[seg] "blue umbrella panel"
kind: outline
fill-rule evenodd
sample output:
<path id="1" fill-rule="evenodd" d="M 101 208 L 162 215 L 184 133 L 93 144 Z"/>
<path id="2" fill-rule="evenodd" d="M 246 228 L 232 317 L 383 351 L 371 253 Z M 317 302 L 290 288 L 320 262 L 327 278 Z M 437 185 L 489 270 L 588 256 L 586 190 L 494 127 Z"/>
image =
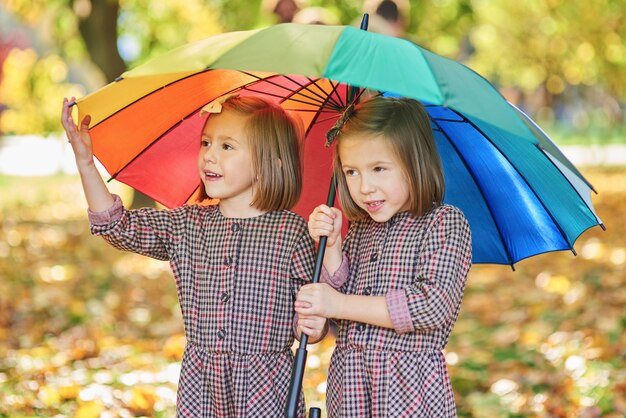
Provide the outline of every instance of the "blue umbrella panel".
<path id="1" fill-rule="evenodd" d="M 536 142 L 512 134 L 477 118 L 470 118 L 447 107 L 426 104 L 442 161 L 446 186 L 445 202 L 459 207 L 465 214 L 472 230 L 473 248 L 473 263 L 514 264 L 523 259 L 546 252 L 573 249 L 574 241 L 588 228 L 602 224 L 594 210 L 590 198 L 591 186 L 537 125 L 519 110 L 515 110 L 534 136 Z"/>

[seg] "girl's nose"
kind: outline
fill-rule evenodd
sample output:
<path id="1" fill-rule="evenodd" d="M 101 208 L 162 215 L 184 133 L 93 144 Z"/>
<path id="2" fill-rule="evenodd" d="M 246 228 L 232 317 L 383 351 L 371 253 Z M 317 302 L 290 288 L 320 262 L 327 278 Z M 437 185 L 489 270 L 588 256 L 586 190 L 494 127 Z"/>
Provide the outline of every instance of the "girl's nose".
<path id="1" fill-rule="evenodd" d="M 215 160 L 215 154 L 212 147 L 208 146 L 210 147 L 205 147 L 207 148 L 202 151 L 201 150 L 202 154 L 203 160 L 207 162 L 214 162 Z"/>
<path id="2" fill-rule="evenodd" d="M 372 193 L 375 189 L 375 187 L 372 181 L 368 178 L 369 177 L 364 175 L 361 177 L 360 188 L 360 192 L 363 194 L 367 194 Z"/>

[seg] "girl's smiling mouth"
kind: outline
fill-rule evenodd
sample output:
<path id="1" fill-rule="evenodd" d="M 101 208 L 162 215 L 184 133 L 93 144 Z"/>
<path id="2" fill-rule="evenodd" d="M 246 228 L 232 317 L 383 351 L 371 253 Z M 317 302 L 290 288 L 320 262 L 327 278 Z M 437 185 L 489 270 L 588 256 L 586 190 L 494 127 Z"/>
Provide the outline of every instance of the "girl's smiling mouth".
<path id="1" fill-rule="evenodd" d="M 375 212 L 382 208 L 383 204 L 384 204 L 384 200 L 376 200 L 372 201 L 368 201 L 364 202 L 365 207 L 366 205 L 367 210 L 371 212 Z"/>
<path id="2" fill-rule="evenodd" d="M 209 181 L 213 181 L 221 179 L 223 176 L 217 173 L 210 171 L 204 171 L 205 179 Z"/>

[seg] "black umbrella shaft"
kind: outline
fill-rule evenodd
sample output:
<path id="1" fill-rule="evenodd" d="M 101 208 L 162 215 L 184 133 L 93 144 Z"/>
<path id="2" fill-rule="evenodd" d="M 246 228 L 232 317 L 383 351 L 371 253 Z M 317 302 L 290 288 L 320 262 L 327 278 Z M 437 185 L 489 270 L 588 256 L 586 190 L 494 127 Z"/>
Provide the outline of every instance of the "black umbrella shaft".
<path id="1" fill-rule="evenodd" d="M 314 283 L 318 283 L 320 278 L 328 236 L 321 236 L 319 240 L 319 244 L 317 253 L 315 266 L 312 281 Z M 326 205 L 331 208 L 334 204 L 336 193 L 336 180 L 333 174 L 329 188 L 329 192 L 327 198 Z"/>
<path id="2" fill-rule="evenodd" d="M 302 382 L 306 363 L 307 352 L 306 347 L 308 343 L 308 335 L 302 333 L 299 346 L 295 355 L 286 406 L 285 415 L 286 418 L 295 418 L 297 414 L 298 401 L 302 386 Z M 320 237 L 316 258 L 316 261 L 312 281 L 312 283 L 318 283 L 320 278 L 327 240 L 327 235 Z M 330 208 L 334 205 L 336 190 L 336 184 L 335 177 L 333 174 L 326 203 Z M 318 411 L 311 411 L 312 415 Z"/>

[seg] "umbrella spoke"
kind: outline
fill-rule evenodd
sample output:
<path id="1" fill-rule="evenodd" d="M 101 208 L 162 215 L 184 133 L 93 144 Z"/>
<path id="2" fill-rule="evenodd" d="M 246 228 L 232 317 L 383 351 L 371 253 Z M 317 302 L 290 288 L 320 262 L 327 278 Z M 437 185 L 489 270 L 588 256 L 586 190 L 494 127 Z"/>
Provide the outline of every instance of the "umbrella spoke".
<path id="1" fill-rule="evenodd" d="M 332 89 L 327 95 L 323 106 L 334 110 L 339 112 L 345 108 L 345 104 L 342 102 L 341 97 L 337 92 L 337 89 L 340 85 L 340 83 L 336 83 L 332 80 L 328 79 L 328 81 L 332 87 Z M 309 79 L 314 86 L 318 87 L 322 91 L 326 91 L 316 82 L 319 80 Z"/>
<path id="2" fill-rule="evenodd" d="M 333 95 L 334 90 L 329 93 L 316 82 L 320 79 L 307 78 L 310 82 L 309 84 L 305 84 L 287 75 L 275 75 L 265 78 L 243 71 L 241 72 L 255 78 L 259 81 L 262 81 L 293 94 L 287 97 L 280 95 L 274 95 L 274 97 L 284 98 L 284 102 L 288 100 L 305 104 L 309 104 L 313 106 L 322 106 L 327 100 L 329 96 Z M 288 80 L 300 88 L 300 90 L 296 90 L 271 80 L 273 78 L 279 78 Z M 294 99 L 292 95 L 300 95 L 307 99 L 311 99 L 311 103 L 302 100 Z M 322 92 L 327 94 L 323 95 L 310 88 L 311 85 L 313 85 Z M 248 86 L 257 82 L 255 81 L 243 87 L 245 90 L 254 91 L 248 87 Z M 317 99 L 308 95 L 303 93 L 303 90 L 317 97 Z M 271 95 L 270 93 L 255 91 L 261 93 Z"/>
<path id="3" fill-rule="evenodd" d="M 323 119 L 319 119 L 315 122 L 319 123 L 322 123 L 331 120 L 335 119 L 340 115 L 334 111 L 333 116 L 331 116 Z"/>
<path id="4" fill-rule="evenodd" d="M 285 99 L 284 96 L 276 93 L 272 93 L 260 90 L 256 90 L 245 86 L 242 89 L 250 92 L 262 94 L 266 96 L 269 96 L 281 99 Z M 300 103 L 311 106 L 318 106 L 321 104 L 317 102 L 308 102 L 304 100 L 292 99 L 286 99 L 284 100 L 289 100 L 291 101 Z M 305 96 L 304 96 L 306 98 L 310 98 Z"/>
<path id="5" fill-rule="evenodd" d="M 270 77 L 264 78 L 243 71 L 241 72 L 245 74 L 257 78 L 258 81 L 261 81 L 284 90 L 289 93 L 294 94 L 300 94 L 305 98 L 311 100 L 311 102 L 307 102 L 302 100 L 290 99 L 286 99 L 313 106 L 318 106 L 323 103 L 323 97 L 320 97 L 320 100 L 308 96 L 301 93 L 301 90 L 295 90 L 271 80 L 271 78 L 278 77 L 282 78 L 287 79 L 303 89 L 306 89 L 306 86 L 296 81 L 289 77 L 284 76 L 274 75 Z M 242 89 L 275 97 L 279 98 L 283 98 L 286 96 L 275 93 L 273 94 L 268 92 L 255 90 L 251 89 L 249 86 L 258 82 L 254 81 L 242 87 Z"/>
<path id="6" fill-rule="evenodd" d="M 307 91 L 313 94 L 319 98 L 320 99 L 320 103 L 323 103 L 326 98 L 328 95 L 326 91 L 315 82 L 320 79 L 315 79 L 308 77 L 307 76 L 307 80 L 310 82 L 307 84 L 300 83 L 295 80 L 294 80 L 289 76 L 284 76 L 285 78 L 290 80 L 301 87 L 302 89 Z M 317 92 L 309 88 L 311 84 L 315 85 L 320 91 L 324 93 L 325 94 L 320 94 Z"/>

